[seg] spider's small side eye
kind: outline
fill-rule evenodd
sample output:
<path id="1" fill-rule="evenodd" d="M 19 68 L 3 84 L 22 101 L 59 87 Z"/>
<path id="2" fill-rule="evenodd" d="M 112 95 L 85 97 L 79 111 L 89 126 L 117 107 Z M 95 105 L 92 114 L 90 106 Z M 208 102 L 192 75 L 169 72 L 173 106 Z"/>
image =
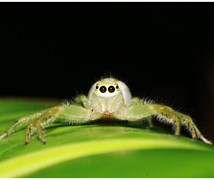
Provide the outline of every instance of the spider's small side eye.
<path id="1" fill-rule="evenodd" d="M 101 93 L 105 93 L 107 89 L 105 86 L 101 86 L 99 90 L 100 90 Z"/>
<path id="2" fill-rule="evenodd" d="M 100 88 L 98 87 L 100 86 L 96 85 L 96 89 Z"/>
<path id="3" fill-rule="evenodd" d="M 108 89 L 109 92 L 112 93 L 115 91 L 115 87 L 113 86 L 109 86 Z"/>
<path id="4" fill-rule="evenodd" d="M 119 87 L 120 86 L 116 85 L 116 89 L 119 89 Z"/>

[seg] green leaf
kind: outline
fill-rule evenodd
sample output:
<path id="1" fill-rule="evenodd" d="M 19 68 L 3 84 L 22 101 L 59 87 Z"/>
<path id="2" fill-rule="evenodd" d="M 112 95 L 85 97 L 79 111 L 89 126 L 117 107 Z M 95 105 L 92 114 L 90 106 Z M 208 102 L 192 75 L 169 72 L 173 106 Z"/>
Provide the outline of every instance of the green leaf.
<path id="1" fill-rule="evenodd" d="M 0 177 L 86 177 L 101 178 L 108 177 L 112 178 L 117 177 L 166 177 L 214 177 L 214 150 L 213 146 L 183 136 L 177 137 L 170 133 L 157 129 L 147 129 L 136 126 L 132 127 L 122 124 L 111 123 L 105 122 L 105 124 L 92 124 L 73 126 L 53 126 L 46 129 L 46 134 L 47 144 L 43 145 L 38 139 L 37 136 L 33 136 L 29 145 L 24 145 L 24 139 L 25 131 L 22 130 L 0 141 Z M 55 103 L 21 100 L 0 100 L 0 132 L 7 130 L 18 118 L 54 105 Z"/>

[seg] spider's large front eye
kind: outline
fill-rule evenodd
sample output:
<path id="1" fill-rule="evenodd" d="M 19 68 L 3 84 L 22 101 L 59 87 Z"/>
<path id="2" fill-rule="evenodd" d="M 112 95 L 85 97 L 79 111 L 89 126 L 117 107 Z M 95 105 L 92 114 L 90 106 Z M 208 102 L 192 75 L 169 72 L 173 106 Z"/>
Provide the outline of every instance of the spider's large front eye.
<path id="1" fill-rule="evenodd" d="M 109 86 L 108 89 L 109 92 L 112 93 L 115 91 L 115 87 L 113 86 Z"/>
<path id="2" fill-rule="evenodd" d="M 105 86 L 101 86 L 99 90 L 100 90 L 101 93 L 105 93 L 107 89 Z"/>

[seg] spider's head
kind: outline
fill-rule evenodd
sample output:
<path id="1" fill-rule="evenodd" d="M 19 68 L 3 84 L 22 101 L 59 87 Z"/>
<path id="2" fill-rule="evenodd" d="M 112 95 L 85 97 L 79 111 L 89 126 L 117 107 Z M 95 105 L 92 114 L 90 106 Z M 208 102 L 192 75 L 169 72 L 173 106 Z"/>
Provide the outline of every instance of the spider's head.
<path id="1" fill-rule="evenodd" d="M 120 93 L 119 85 L 117 84 L 117 80 L 112 78 L 104 78 L 106 79 L 101 79 L 101 80 L 95 83 L 95 87 L 94 92 L 97 96 L 105 97 L 107 98 L 118 95 L 118 93 Z"/>
<path id="2" fill-rule="evenodd" d="M 129 90 L 129 89 L 126 84 L 116 79 L 112 78 L 105 78 L 103 79 L 102 79 L 93 84 L 89 92 L 89 99 L 91 99 L 91 97 L 94 93 L 97 96 L 106 98 L 110 98 L 115 96 L 123 94 L 122 95 L 125 102 L 126 103 L 131 100 L 131 94 Z"/>

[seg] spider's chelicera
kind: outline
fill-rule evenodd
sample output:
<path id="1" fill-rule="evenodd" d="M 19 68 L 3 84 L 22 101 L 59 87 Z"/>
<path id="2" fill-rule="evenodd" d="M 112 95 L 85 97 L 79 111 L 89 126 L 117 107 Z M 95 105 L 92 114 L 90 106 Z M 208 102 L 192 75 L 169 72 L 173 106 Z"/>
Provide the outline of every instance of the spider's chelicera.
<path id="1" fill-rule="evenodd" d="M 53 107 L 19 119 L 17 123 L 15 124 L 8 130 L 0 136 L 0 140 L 1 139 L 23 128 L 27 127 L 25 139 L 25 143 L 28 144 L 31 136 L 33 132 L 37 132 L 40 140 L 44 143 L 46 143 L 44 135 L 43 130 L 47 125 L 55 122 L 65 124 L 79 124 L 88 122 L 103 118 L 108 119 L 113 119 L 129 121 L 137 121 L 142 119 L 148 121 L 150 125 L 151 117 L 156 117 L 162 121 L 168 122 L 173 124 L 175 131 L 175 136 L 180 134 L 181 125 L 186 126 L 190 133 L 193 139 L 199 139 L 206 143 L 213 144 L 205 138 L 198 129 L 190 116 L 181 113 L 167 106 L 159 104 L 151 103 L 137 97 L 132 98 L 131 92 L 126 84 L 116 79 L 112 78 L 105 78 L 100 80 L 93 84 L 87 96 L 83 95 L 78 96 L 75 98 L 73 103 L 68 104 L 68 103 Z"/>

